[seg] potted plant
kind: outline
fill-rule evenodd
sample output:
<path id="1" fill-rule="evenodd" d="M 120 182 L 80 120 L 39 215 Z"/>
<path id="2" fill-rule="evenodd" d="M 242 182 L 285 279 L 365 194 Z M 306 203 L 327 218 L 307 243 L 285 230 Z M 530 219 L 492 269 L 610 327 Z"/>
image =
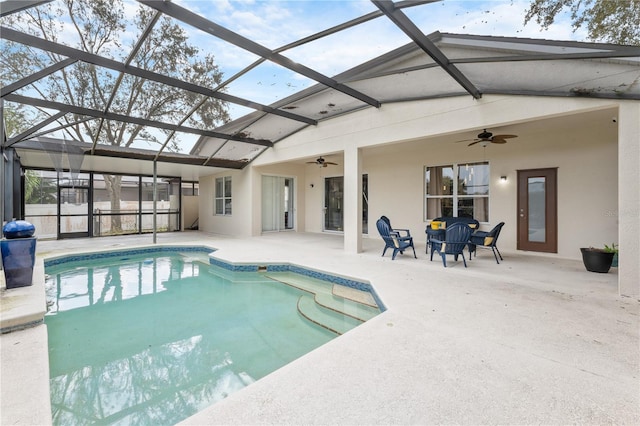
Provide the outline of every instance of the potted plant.
<path id="1" fill-rule="evenodd" d="M 612 266 L 613 258 L 617 251 L 617 246 L 613 243 L 612 246 L 605 245 L 605 248 L 598 248 L 592 247 L 580 249 L 585 267 L 588 271 L 600 273 L 607 273 Z"/>

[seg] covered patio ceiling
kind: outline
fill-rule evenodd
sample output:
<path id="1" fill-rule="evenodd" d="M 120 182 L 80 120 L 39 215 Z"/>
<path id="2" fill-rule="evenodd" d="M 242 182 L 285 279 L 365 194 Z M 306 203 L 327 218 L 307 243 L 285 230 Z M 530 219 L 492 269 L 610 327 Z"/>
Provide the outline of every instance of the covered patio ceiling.
<path id="1" fill-rule="evenodd" d="M 54 41 L 32 35 L 15 17 L 52 6 L 65 9 L 62 0 L 26 0 L 0 2 L 0 35 L 4 49 L 25 45 L 35 55 L 48 58 L 48 65 L 38 69 L 26 65 L 17 80 L 3 82 L 0 91 L 2 109 L 13 105 L 32 109 L 45 117 L 18 134 L 5 135 L 3 114 L 2 144 L 18 148 L 24 165 L 43 167 L 48 154 L 65 151 L 55 147 L 56 137 L 68 127 L 84 122 L 100 123 L 86 141 L 67 141 L 86 161 L 83 166 L 106 172 L 116 166 L 115 159 L 174 164 L 201 170 L 205 168 L 241 169 L 275 144 L 303 129 L 345 114 L 390 103 L 463 96 L 479 99 L 485 94 L 603 98 L 640 100 L 640 47 L 605 44 L 425 32 L 410 17 L 410 9 L 433 7 L 434 0 L 414 1 L 371 1 L 370 12 L 277 47 L 268 47 L 241 34 L 241 27 L 221 26 L 213 9 L 188 9 L 198 3 L 143 0 L 124 0 L 127 7 L 140 7 L 153 17 L 144 30 L 134 36 L 131 49 L 123 57 L 98 55 L 63 37 Z M 238 72 L 228 75 L 216 88 L 197 84 L 184 75 L 160 73 L 142 64 L 136 56 L 139 48 L 156 36 L 158 23 L 164 19 L 183 28 L 191 38 L 198 38 L 200 49 L 215 51 L 221 43 L 230 46 L 245 63 Z M 297 60 L 314 54 L 324 57 L 340 54 L 340 39 L 356 29 L 365 28 L 367 33 L 389 25 L 406 36 L 407 44 L 330 76 Z M 193 100 L 180 120 L 166 120 L 147 111 L 121 111 L 111 103 L 121 89 L 118 82 L 128 78 L 139 78 L 170 93 L 188 93 Z M 88 65 L 114 76 L 102 90 L 111 96 L 98 105 L 42 96 L 40 88 L 62 71 Z M 128 148 L 113 146 L 103 129 L 111 121 L 141 125 L 162 136 L 164 143 L 135 145 Z M 212 100 L 223 103 L 238 118 L 213 126 L 205 126 L 196 119 L 201 108 Z M 268 86 L 288 86 L 290 94 L 281 98 L 271 95 Z M 247 81 L 260 90 L 245 90 Z M 287 31 L 274 26 L 273 31 Z M 264 79 L 267 72 L 273 79 Z"/>

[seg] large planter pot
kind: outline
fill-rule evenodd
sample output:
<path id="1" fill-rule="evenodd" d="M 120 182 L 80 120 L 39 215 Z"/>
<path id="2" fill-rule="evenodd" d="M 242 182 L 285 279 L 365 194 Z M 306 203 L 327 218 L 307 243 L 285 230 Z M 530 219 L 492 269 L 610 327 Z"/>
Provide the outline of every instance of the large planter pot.
<path id="1" fill-rule="evenodd" d="M 9 289 L 32 285 L 33 268 L 35 263 L 36 237 L 32 237 L 35 231 L 34 225 L 28 222 L 21 220 L 16 221 L 14 220 L 4 225 L 2 230 L 5 238 L 0 241 L 0 254 L 4 271 L 6 288 Z"/>
<path id="2" fill-rule="evenodd" d="M 611 267 L 613 261 L 614 253 L 605 251 L 600 249 L 588 248 L 581 248 L 582 257 L 585 267 L 588 271 L 600 273 L 607 273 Z"/>

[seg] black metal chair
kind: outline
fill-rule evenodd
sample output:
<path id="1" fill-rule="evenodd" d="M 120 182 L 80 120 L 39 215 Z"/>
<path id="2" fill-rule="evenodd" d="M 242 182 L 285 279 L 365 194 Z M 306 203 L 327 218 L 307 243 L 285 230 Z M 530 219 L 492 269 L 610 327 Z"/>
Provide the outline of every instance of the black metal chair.
<path id="1" fill-rule="evenodd" d="M 472 234 L 470 238 L 470 252 L 474 252 L 477 257 L 477 247 L 491 249 L 493 253 L 497 263 L 499 264 L 498 255 L 501 261 L 503 259 L 496 245 L 500 234 L 501 230 L 505 223 L 500 221 L 492 230 L 488 232 L 482 231 L 477 231 Z"/>
<path id="2" fill-rule="evenodd" d="M 394 260 L 398 252 L 402 254 L 406 249 L 411 248 L 414 254 L 414 258 L 417 258 L 414 246 L 412 236 L 401 236 L 398 232 L 393 230 L 390 226 L 387 218 L 381 217 L 376 223 L 377 229 L 385 243 L 385 246 L 383 250 L 382 256 L 384 256 L 388 248 L 393 249 L 392 260 Z"/>
<path id="3" fill-rule="evenodd" d="M 463 250 L 469 244 L 469 240 L 472 232 L 471 228 L 466 224 L 462 223 L 454 223 L 446 228 L 445 236 L 445 240 L 432 239 L 430 240 L 431 248 L 430 260 L 432 261 L 434 252 L 438 252 L 441 255 L 444 267 L 446 267 L 446 255 L 453 255 L 455 260 L 458 261 L 458 256 L 462 256 L 463 263 L 466 269 L 467 266 Z"/>

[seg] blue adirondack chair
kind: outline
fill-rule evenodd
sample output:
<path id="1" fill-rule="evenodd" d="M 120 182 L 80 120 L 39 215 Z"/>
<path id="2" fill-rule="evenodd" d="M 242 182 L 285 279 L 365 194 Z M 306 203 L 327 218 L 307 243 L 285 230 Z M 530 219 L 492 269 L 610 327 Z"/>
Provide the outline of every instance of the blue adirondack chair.
<path id="1" fill-rule="evenodd" d="M 472 231 L 468 225 L 463 223 L 454 223 L 446 228 L 445 237 L 444 241 L 436 239 L 430 239 L 431 247 L 430 259 L 432 262 L 434 252 L 437 252 L 441 255 L 444 267 L 446 267 L 446 255 L 453 255 L 456 262 L 461 255 L 465 267 L 467 267 L 466 261 L 463 252 L 464 248 L 468 245 Z"/>
<path id="2" fill-rule="evenodd" d="M 389 218 L 383 215 L 380 219 L 385 221 L 389 227 L 390 228 L 390 232 L 394 232 L 399 234 L 400 237 L 411 237 L 410 231 L 409 229 L 399 228 L 395 228 L 392 226 Z"/>
<path id="3" fill-rule="evenodd" d="M 376 223 L 377 228 L 380 235 L 385 242 L 385 246 L 383 250 L 382 256 L 384 256 L 388 248 L 393 249 L 392 260 L 394 260 L 398 252 L 402 254 L 406 249 L 411 248 L 414 254 L 414 258 L 417 258 L 413 242 L 413 238 L 410 236 L 402 236 L 391 228 L 387 218 L 380 218 Z"/>

